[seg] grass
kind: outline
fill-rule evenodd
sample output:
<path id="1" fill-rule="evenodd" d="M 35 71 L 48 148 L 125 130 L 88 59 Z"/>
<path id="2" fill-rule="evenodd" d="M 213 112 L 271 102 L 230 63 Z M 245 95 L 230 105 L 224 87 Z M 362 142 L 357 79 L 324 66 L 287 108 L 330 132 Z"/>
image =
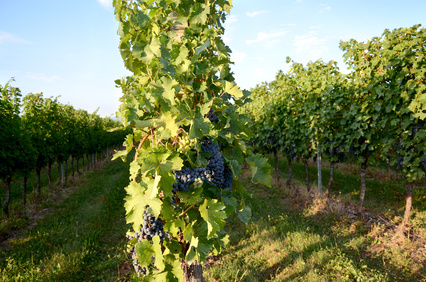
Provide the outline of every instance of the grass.
<path id="1" fill-rule="evenodd" d="M 253 196 L 249 203 L 252 208 L 252 220 L 246 227 L 234 217 L 225 227 L 233 240 L 225 252 L 208 265 L 205 273 L 206 281 L 413 281 L 426 280 L 426 235 L 425 231 L 426 213 L 421 200 L 425 192 L 423 187 L 415 190 L 413 219 L 410 224 L 420 237 L 414 241 L 398 242 L 393 241 L 393 231 L 388 230 L 381 225 L 351 216 L 344 211 L 353 207 L 359 196 L 359 172 L 356 166 L 346 165 L 334 173 L 337 183 L 332 190 L 332 199 L 316 198 L 311 200 L 304 185 L 304 168 L 302 164 L 294 164 L 293 169 L 295 181 L 293 188 L 289 189 L 284 185 L 285 181 L 275 182 L 272 188 L 251 183 L 245 178 L 245 186 Z M 386 177 L 385 171 L 374 168 L 368 171 L 367 192 L 365 206 L 368 211 L 376 213 L 384 217 L 391 215 L 398 218 L 402 215 L 404 204 L 403 199 L 404 183 L 400 177 Z M 310 166 L 311 185 L 316 185 L 316 168 Z M 285 178 L 287 169 L 285 162 L 280 162 L 281 175 Z M 328 169 L 323 169 L 323 183 L 328 183 Z"/>
<path id="2" fill-rule="evenodd" d="M 304 184 L 304 168 L 302 164 L 294 164 L 293 169 L 295 182 L 291 189 L 285 186 L 287 166 L 286 161 L 279 161 L 282 178 L 280 182 L 274 181 L 271 188 L 249 182 L 247 170 L 241 179 L 253 197 L 247 201 L 252 209 L 252 220 L 245 226 L 236 216 L 229 219 L 225 230 L 230 234 L 231 242 L 221 255 L 211 258 L 204 268 L 204 276 L 207 281 L 426 281 L 426 235 L 425 188 L 415 188 L 411 226 L 414 239 L 401 242 L 393 240 L 393 231 L 377 223 L 349 215 L 347 211 L 356 205 L 359 194 L 359 167 L 347 164 L 342 165 L 335 172 L 336 185 L 332 188 L 332 198 L 313 198 L 307 193 Z M 123 199 L 125 195 L 124 187 L 128 184 L 128 165 L 119 160 L 107 164 L 104 169 L 88 173 L 74 184 L 76 188 L 68 190 L 70 194 L 61 203 L 52 199 L 50 203 L 43 204 L 49 209 L 44 218 L 40 218 L 33 227 L 5 244 L 0 245 L 0 281 L 120 281 L 137 280 L 130 267 L 131 263 L 125 251 L 127 226 L 124 219 Z M 388 175 L 385 170 L 371 167 L 368 171 L 367 191 L 365 205 L 367 211 L 379 215 L 397 225 L 403 213 L 404 203 L 404 180 L 396 174 Z M 316 189 L 316 167 L 310 166 L 311 184 Z M 323 168 L 323 184 L 328 182 L 328 168 Z"/>
<path id="3" fill-rule="evenodd" d="M 87 174 L 79 183 L 74 183 L 79 187 L 71 195 L 60 203 L 52 205 L 48 214 L 33 227 L 21 235 L 9 240 L 8 244 L 1 246 L 0 259 L 0 281 L 102 281 L 119 280 L 125 274 L 127 257 L 125 250 L 125 233 L 127 229 L 123 207 L 125 192 L 123 188 L 128 185 L 128 165 L 119 160 L 107 164 L 102 171 L 96 170 Z"/>
<path id="4" fill-rule="evenodd" d="M 54 201 L 53 196 L 49 190 L 48 183 L 47 170 L 46 168 L 41 170 L 41 192 L 40 199 L 37 199 L 35 191 L 37 184 L 36 174 L 34 170 L 29 176 L 27 184 L 27 207 L 24 209 L 22 201 L 23 183 L 22 176 L 18 174 L 14 175 L 11 185 L 11 191 L 9 207 L 10 218 L 6 222 L 4 213 L 0 213 L 0 238 L 5 237 L 10 233 L 25 227 L 29 222 L 32 213 L 50 207 Z M 53 188 L 55 190 L 65 190 L 62 188 L 68 188 L 62 184 L 57 185 L 60 175 L 58 175 L 57 164 L 55 163 L 52 167 L 51 173 Z M 4 183 L 0 183 L 0 203 L 3 204 L 6 192 L 6 186 Z M 85 173 L 87 168 L 87 161 L 84 162 L 85 168 L 82 167 L 83 162 L 80 158 L 79 163 L 80 172 Z M 71 163 L 68 162 L 67 170 L 68 180 L 71 180 Z M 77 172 L 75 172 L 76 180 L 79 177 Z"/>

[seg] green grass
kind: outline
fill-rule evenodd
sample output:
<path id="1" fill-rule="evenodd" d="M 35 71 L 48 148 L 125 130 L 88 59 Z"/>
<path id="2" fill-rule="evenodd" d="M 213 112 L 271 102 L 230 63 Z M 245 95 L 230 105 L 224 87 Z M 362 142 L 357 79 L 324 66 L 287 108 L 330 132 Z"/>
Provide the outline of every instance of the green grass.
<path id="1" fill-rule="evenodd" d="M 387 170 L 375 167 L 370 167 L 367 169 L 366 182 L 366 192 L 364 206 L 368 210 L 385 214 L 390 217 L 399 216 L 403 214 L 405 206 L 405 192 L 406 194 L 405 180 L 403 176 L 394 171 L 388 174 Z M 334 184 L 330 192 L 335 195 L 347 195 L 354 203 L 358 204 L 360 188 L 360 165 L 350 164 L 339 164 L 340 169 L 334 169 Z M 426 210 L 426 181 L 422 179 L 414 190 L 413 197 L 413 207 L 422 210 Z M 305 173 L 304 167 L 302 163 L 293 162 L 293 177 L 300 183 L 304 181 Z M 316 163 L 311 162 L 309 169 L 310 183 L 314 186 L 318 185 Z M 330 169 L 327 167 L 328 163 L 324 161 L 322 171 L 322 179 L 323 187 L 327 187 L 329 179 Z M 280 171 L 283 178 L 288 177 L 288 165 L 286 160 L 279 160 Z M 273 158 L 270 158 L 270 163 L 273 164 Z"/>
<path id="2" fill-rule="evenodd" d="M 412 230 L 421 238 L 413 241 L 394 242 L 392 232 L 379 225 L 355 217 L 351 218 L 343 211 L 357 204 L 359 193 L 359 167 L 348 165 L 335 172 L 336 185 L 332 188 L 332 201 L 319 198 L 313 200 L 308 197 L 304 184 L 304 168 L 302 164 L 294 164 L 294 188 L 290 189 L 284 186 L 287 168 L 285 161 L 280 161 L 281 174 L 284 179 L 270 188 L 252 183 L 244 176 L 242 180 L 252 197 L 248 202 L 252 209 L 252 219 L 246 226 L 233 216 L 226 225 L 226 230 L 230 234 L 231 242 L 221 255 L 204 267 L 205 281 L 422 281 L 426 281 L 426 234 L 425 189 L 420 186 L 414 192 L 414 209 L 411 222 Z M 53 201 L 43 204 L 50 210 L 44 219 L 40 219 L 32 229 L 11 240 L 8 245 L 0 245 L 0 281 L 120 281 L 137 280 L 130 267 L 131 262 L 125 250 L 127 226 L 124 219 L 123 199 L 125 195 L 124 187 L 128 184 L 128 165 L 118 160 L 106 165 L 103 170 L 88 173 L 73 185 L 79 188 L 60 203 Z M 403 179 L 394 174 L 389 178 L 383 170 L 373 168 L 368 171 L 367 192 L 365 204 L 367 210 L 388 218 L 396 225 L 403 213 L 405 192 Z M 316 169 L 313 165 L 310 169 L 312 186 L 316 186 Z M 328 182 L 328 168 L 323 168 L 323 184 Z"/>
<path id="3" fill-rule="evenodd" d="M 123 208 L 125 192 L 123 188 L 128 185 L 128 165 L 118 160 L 106 165 L 103 171 L 94 171 L 89 173 L 78 183 L 79 187 L 72 195 L 59 204 L 54 204 L 44 219 L 39 221 L 35 227 L 14 239 L 10 240 L 8 246 L 3 246 L 0 255 L 0 281 L 107 281 L 120 279 L 121 274 L 120 265 L 125 264 L 128 258 L 125 249 L 125 233 L 127 229 L 125 222 L 125 212 Z"/>
<path id="4" fill-rule="evenodd" d="M 421 199 L 425 189 L 418 188 L 415 192 L 414 208 L 412 224 L 413 229 L 417 229 L 423 237 L 413 242 L 397 243 L 393 240 L 393 233 L 380 225 L 369 223 L 361 219 L 348 217 L 344 212 L 344 206 L 353 206 L 358 200 L 360 183 L 357 168 L 348 166 L 342 171 L 335 171 L 335 179 L 337 183 L 332 190 L 334 200 L 330 201 L 323 199 L 310 200 L 305 191 L 303 164 L 294 164 L 293 169 L 296 188 L 290 189 L 284 186 L 284 181 L 279 184 L 275 183 L 272 188 L 253 184 L 245 180 L 246 187 L 253 196 L 249 203 L 252 208 L 252 220 L 246 227 L 234 217 L 225 227 L 233 240 L 224 253 L 205 270 L 206 281 L 413 281 L 426 280 L 426 243 L 424 229 L 426 222 L 426 213 Z M 373 169 L 369 175 L 370 179 L 367 183 L 367 192 L 365 205 L 368 211 L 385 214 L 402 215 L 404 205 L 403 198 L 404 184 L 400 178 L 370 180 L 384 172 Z M 316 185 L 317 172 L 315 167 L 310 167 L 311 184 Z M 281 175 L 285 178 L 287 169 L 286 162 L 280 162 Z M 328 169 L 323 169 L 323 183 L 328 184 Z M 334 204 L 342 207 L 332 209 Z M 414 253 L 419 250 L 423 252 Z"/>
<path id="5" fill-rule="evenodd" d="M 10 218 L 6 225 L 4 222 L 5 218 L 4 213 L 0 213 L 0 222 L 4 223 L 0 225 L 0 238 L 10 232 L 23 227 L 28 224 L 29 219 L 26 215 L 34 210 L 46 208 L 52 203 L 51 196 L 48 185 L 47 169 L 45 167 L 41 172 L 41 193 L 40 200 L 37 199 L 35 191 L 37 184 L 37 180 L 35 170 L 29 175 L 27 183 L 27 206 L 25 212 L 24 212 L 22 200 L 23 186 L 23 177 L 18 173 L 13 176 L 13 180 L 11 186 L 11 191 L 9 207 Z M 57 185 L 60 176 L 58 175 L 57 166 L 55 162 L 51 170 L 51 175 L 53 187 L 54 190 L 59 189 L 64 186 L 63 184 Z M 6 186 L 4 183 L 0 183 L 0 203 L 3 204 L 6 192 Z M 79 171 L 85 173 L 87 168 L 87 160 L 84 164 L 86 167 L 82 168 L 83 161 L 80 158 L 79 163 Z M 68 162 L 67 170 L 68 180 L 71 180 L 71 162 Z M 76 171 L 75 175 L 78 179 L 78 174 Z M 76 161 L 73 165 L 76 166 Z"/>

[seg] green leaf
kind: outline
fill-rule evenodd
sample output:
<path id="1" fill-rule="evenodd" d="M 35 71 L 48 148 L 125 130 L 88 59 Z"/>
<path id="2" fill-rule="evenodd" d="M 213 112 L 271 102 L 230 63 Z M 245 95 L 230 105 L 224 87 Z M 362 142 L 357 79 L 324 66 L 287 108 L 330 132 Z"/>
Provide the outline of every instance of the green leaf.
<path id="1" fill-rule="evenodd" d="M 148 127 L 152 126 L 153 122 L 153 120 L 152 119 L 149 119 L 145 120 L 132 120 L 132 125 L 139 129 L 142 128 Z"/>
<path id="2" fill-rule="evenodd" d="M 168 220 L 164 226 L 164 230 L 167 232 L 168 232 L 174 236 L 179 236 L 177 235 L 180 230 L 185 230 L 185 222 L 181 219 L 177 218 L 177 219 L 166 218 L 166 217 L 163 219 Z"/>
<path id="3" fill-rule="evenodd" d="M 207 122 L 204 117 L 199 113 L 197 113 L 196 117 L 191 121 L 191 125 L 190 129 L 189 134 L 190 139 L 198 138 L 202 138 L 204 135 L 209 133 L 210 123 L 207 119 Z"/>
<path id="4" fill-rule="evenodd" d="M 240 98 L 244 97 L 244 95 L 241 89 L 234 83 L 227 81 L 225 81 L 225 87 L 224 91 L 235 97 L 236 99 L 240 99 Z"/>
<path id="5" fill-rule="evenodd" d="M 178 192 L 179 196 L 181 197 L 182 201 L 189 205 L 191 205 L 199 201 L 200 201 L 201 195 L 201 194 L 203 191 L 203 187 L 195 187 L 192 185 L 190 189 L 186 192 Z"/>
<path id="6" fill-rule="evenodd" d="M 142 267 L 147 267 L 151 264 L 152 260 L 152 256 L 156 254 L 155 253 L 151 244 L 148 240 L 142 240 L 142 241 L 136 244 L 135 247 L 135 251 L 137 256 L 138 262 Z"/>
<path id="7" fill-rule="evenodd" d="M 239 180 L 235 179 L 234 180 L 232 183 L 232 188 L 231 186 L 233 193 L 245 193 L 246 191 L 245 187 L 244 186 Z"/>
<path id="8" fill-rule="evenodd" d="M 160 136 L 160 138 L 168 139 L 168 138 L 176 136 L 180 128 L 179 123 L 176 123 L 176 117 L 170 112 L 166 112 L 161 115 L 159 119 L 155 120 L 154 125 L 154 126 L 164 128 Z"/>
<path id="9" fill-rule="evenodd" d="M 160 181 L 162 177 L 159 174 L 158 176 L 157 171 L 154 176 L 154 179 L 151 179 L 147 184 L 148 190 L 147 188 L 146 194 L 150 196 L 149 197 L 150 199 L 154 199 L 158 195 L 160 186 L 159 185 Z"/>
<path id="10" fill-rule="evenodd" d="M 116 151 L 113 156 L 112 160 L 114 160 L 118 158 L 120 158 L 124 161 L 125 161 L 128 153 L 126 150 L 122 150 L 120 151 Z"/>
<path id="11" fill-rule="evenodd" d="M 158 38 L 156 37 L 152 37 L 151 40 L 150 44 L 146 44 L 144 47 L 140 57 L 139 58 L 142 62 L 146 64 L 150 64 L 154 58 L 159 57 L 161 57 L 161 44 Z"/>
<path id="12" fill-rule="evenodd" d="M 206 41 L 203 45 L 202 45 L 197 48 L 196 49 L 195 51 L 198 56 L 202 51 L 203 51 L 210 46 L 210 41 L 208 37 Z"/>
<path id="13" fill-rule="evenodd" d="M 143 223 L 143 216 L 146 206 L 150 206 L 152 210 L 155 217 L 157 217 L 160 215 L 162 202 L 159 198 L 151 199 L 145 192 L 147 188 L 146 184 L 142 183 L 137 183 L 132 181 L 125 189 L 128 195 L 126 196 L 124 205 L 126 212 L 126 219 L 127 223 L 132 223 L 133 230 L 138 230 Z"/>
<path id="14" fill-rule="evenodd" d="M 192 7 L 192 13 L 189 19 L 191 25 L 196 24 L 198 24 L 203 25 L 207 20 L 207 16 L 210 12 L 210 6 L 205 4 L 201 4 L 195 3 Z"/>
<path id="15" fill-rule="evenodd" d="M 155 260 L 154 265 L 159 271 L 163 271 L 165 268 L 164 258 L 163 256 L 162 247 L 160 243 L 160 237 L 156 235 L 152 239 L 152 248 L 155 253 Z"/>
<path id="16" fill-rule="evenodd" d="M 247 224 L 251 217 L 251 208 L 247 206 L 244 207 L 244 208 L 240 210 L 238 214 L 238 218 L 244 223 Z"/>
<path id="17" fill-rule="evenodd" d="M 203 204 L 200 206 L 199 210 L 202 218 L 207 222 L 208 232 L 208 238 L 210 238 L 223 228 L 225 224 L 225 219 L 227 218 L 225 210 L 226 207 L 223 203 L 219 202 L 215 199 L 209 200 L 205 199 Z"/>
<path id="18" fill-rule="evenodd" d="M 223 197 L 224 204 L 226 205 L 226 212 L 228 216 L 230 215 L 237 209 L 238 205 L 237 200 L 235 198 L 231 197 Z"/>
<path id="19" fill-rule="evenodd" d="M 188 263 L 190 263 L 194 261 L 199 261 L 197 262 L 203 261 L 205 260 L 212 248 L 212 244 L 202 237 L 197 237 L 193 236 L 190 242 L 190 245 L 185 258 Z"/>
<path id="20" fill-rule="evenodd" d="M 271 167 L 269 163 L 268 164 L 268 159 L 265 158 L 260 155 L 256 154 L 251 156 L 247 158 L 252 174 L 252 181 L 259 181 L 269 187 L 271 187 Z"/>

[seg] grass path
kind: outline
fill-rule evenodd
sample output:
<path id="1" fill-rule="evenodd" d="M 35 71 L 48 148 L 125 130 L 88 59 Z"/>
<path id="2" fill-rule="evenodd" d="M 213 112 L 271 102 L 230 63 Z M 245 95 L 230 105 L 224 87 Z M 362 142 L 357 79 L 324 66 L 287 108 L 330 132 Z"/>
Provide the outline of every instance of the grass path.
<path id="1" fill-rule="evenodd" d="M 72 195 L 59 204 L 54 205 L 46 216 L 31 229 L 12 240 L 0 250 L 0 280 L 5 281 L 111 281 L 123 279 L 123 268 L 127 259 L 125 251 L 125 233 L 127 229 L 124 218 L 123 199 L 125 195 L 124 187 L 128 185 L 128 165 L 119 160 L 106 164 L 102 170 L 96 170 L 86 174 L 85 180 L 81 181 L 80 186 Z"/>
<path id="2" fill-rule="evenodd" d="M 226 228 L 231 238 L 231 243 L 220 256 L 214 258 L 203 270 L 206 281 L 396 281 L 426 281 L 426 241 L 407 242 L 399 245 L 392 243 L 392 234 L 388 230 L 360 219 L 348 217 L 344 212 L 345 205 L 353 203 L 357 184 L 353 183 L 354 173 L 339 171 L 339 183 L 334 190 L 336 197 L 331 203 L 324 200 L 311 201 L 299 191 L 304 189 L 302 167 L 295 166 L 295 189 L 291 190 L 276 182 L 272 188 L 250 183 L 247 179 L 243 178 L 246 187 L 253 196 L 248 202 L 252 209 L 252 221 L 246 226 L 235 217 L 227 223 Z M 90 172 L 75 185 L 79 186 L 69 197 L 49 208 L 49 212 L 30 229 L 13 239 L 6 245 L 0 245 L 0 281 L 122 281 L 135 280 L 125 248 L 127 227 L 124 218 L 123 200 L 128 182 L 128 165 L 118 160 L 107 164 L 100 170 Z M 424 196 L 424 190 L 418 190 L 413 230 L 424 231 L 426 212 L 419 199 Z M 401 202 L 400 197 L 393 198 L 385 195 L 381 202 L 376 200 L 367 203 L 367 207 L 377 207 L 374 211 L 381 212 Z M 390 189 L 399 189 L 394 180 L 381 180 L 377 188 L 370 186 L 371 197 L 383 195 L 381 186 Z M 285 163 L 281 163 L 282 172 L 286 171 Z M 343 194 L 338 197 L 338 190 Z"/>
<path id="3" fill-rule="evenodd" d="M 250 183 L 247 179 L 244 180 L 245 186 L 252 195 L 249 204 L 252 209 L 252 221 L 246 226 L 235 218 L 228 222 L 226 228 L 231 238 L 231 244 L 210 266 L 205 272 L 206 281 L 333 281 L 426 281 L 426 238 L 400 243 L 393 241 L 393 233 L 382 226 L 357 217 L 348 216 L 346 210 L 354 205 L 352 191 L 356 191 L 356 184 L 351 183 L 352 173 L 339 173 L 340 181 L 350 183 L 350 188 L 339 190 L 347 193 L 336 194 L 333 200 L 320 199 L 312 200 L 303 191 L 307 189 L 302 183 L 305 175 L 296 176 L 294 188 L 290 189 L 285 186 L 285 179 L 279 184 L 275 183 L 272 188 Z M 414 217 L 413 230 L 424 230 L 426 212 L 421 206 Z M 378 200 L 369 198 L 369 207 L 376 203 L 375 211 L 382 211 L 390 204 L 394 204 L 400 200 L 378 202 Z M 395 184 L 383 181 L 380 187 L 384 187 Z M 369 196 L 374 197 L 374 191 L 372 187 Z M 424 191 L 417 192 L 424 195 Z M 303 168 L 296 167 L 297 171 Z"/>

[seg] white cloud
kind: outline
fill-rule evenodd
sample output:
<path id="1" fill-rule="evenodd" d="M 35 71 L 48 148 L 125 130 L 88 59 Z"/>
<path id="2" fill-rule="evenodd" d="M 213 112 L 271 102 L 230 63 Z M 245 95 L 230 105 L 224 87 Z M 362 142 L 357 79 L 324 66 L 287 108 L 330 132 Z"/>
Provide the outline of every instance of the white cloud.
<path id="1" fill-rule="evenodd" d="M 322 7 L 319 12 L 320 13 L 322 13 L 327 12 L 331 10 L 331 7 L 330 6 L 322 5 Z"/>
<path id="2" fill-rule="evenodd" d="M 235 52 L 231 54 L 231 58 L 235 63 L 243 61 L 247 56 L 247 54 L 242 52 Z"/>
<path id="3" fill-rule="evenodd" d="M 97 0 L 101 5 L 107 8 L 111 7 L 112 5 L 112 0 Z"/>
<path id="4" fill-rule="evenodd" d="M 231 36 L 234 30 L 233 24 L 236 22 L 237 22 L 238 19 L 236 15 L 230 15 L 226 20 L 224 24 L 225 33 L 222 37 L 224 43 L 229 44 L 232 40 L 232 36 Z"/>
<path id="5" fill-rule="evenodd" d="M 0 29 L 0 45 L 6 43 L 14 43 L 29 44 L 30 42 L 20 37 L 7 32 L 1 31 Z"/>
<path id="6" fill-rule="evenodd" d="M 271 11 L 264 10 L 261 10 L 253 12 L 248 12 L 245 14 L 249 17 L 253 17 L 264 14 L 268 13 Z"/>
<path id="7" fill-rule="evenodd" d="M 31 79 L 39 81 L 41 81 L 49 83 L 53 83 L 57 81 L 65 81 L 61 77 L 57 75 L 49 76 L 44 73 L 27 73 L 26 76 Z"/>
<path id="8" fill-rule="evenodd" d="M 228 27 L 234 23 L 237 22 L 237 18 L 238 19 L 236 15 L 231 15 L 227 17 L 224 24 L 225 28 Z"/>
<path id="9" fill-rule="evenodd" d="M 318 37 L 318 31 L 312 31 L 304 35 L 296 35 L 293 41 L 293 44 L 296 48 L 296 53 L 304 53 L 309 54 L 310 58 L 308 59 L 316 60 L 321 58 L 322 54 L 328 50 L 328 48 L 326 45 L 327 40 L 323 38 Z"/>
<path id="10" fill-rule="evenodd" d="M 293 27 L 297 25 L 294 23 L 290 23 L 288 24 L 280 24 L 280 26 L 285 27 L 283 26 L 288 27 Z"/>
<path id="11" fill-rule="evenodd" d="M 250 44 L 262 42 L 266 44 L 264 45 L 271 46 L 271 45 L 280 40 L 273 40 L 281 37 L 285 35 L 285 34 L 289 32 L 286 30 L 273 30 L 269 32 L 261 32 L 257 33 L 257 38 L 253 40 L 247 40 L 246 43 L 248 45 L 252 45 Z"/>

